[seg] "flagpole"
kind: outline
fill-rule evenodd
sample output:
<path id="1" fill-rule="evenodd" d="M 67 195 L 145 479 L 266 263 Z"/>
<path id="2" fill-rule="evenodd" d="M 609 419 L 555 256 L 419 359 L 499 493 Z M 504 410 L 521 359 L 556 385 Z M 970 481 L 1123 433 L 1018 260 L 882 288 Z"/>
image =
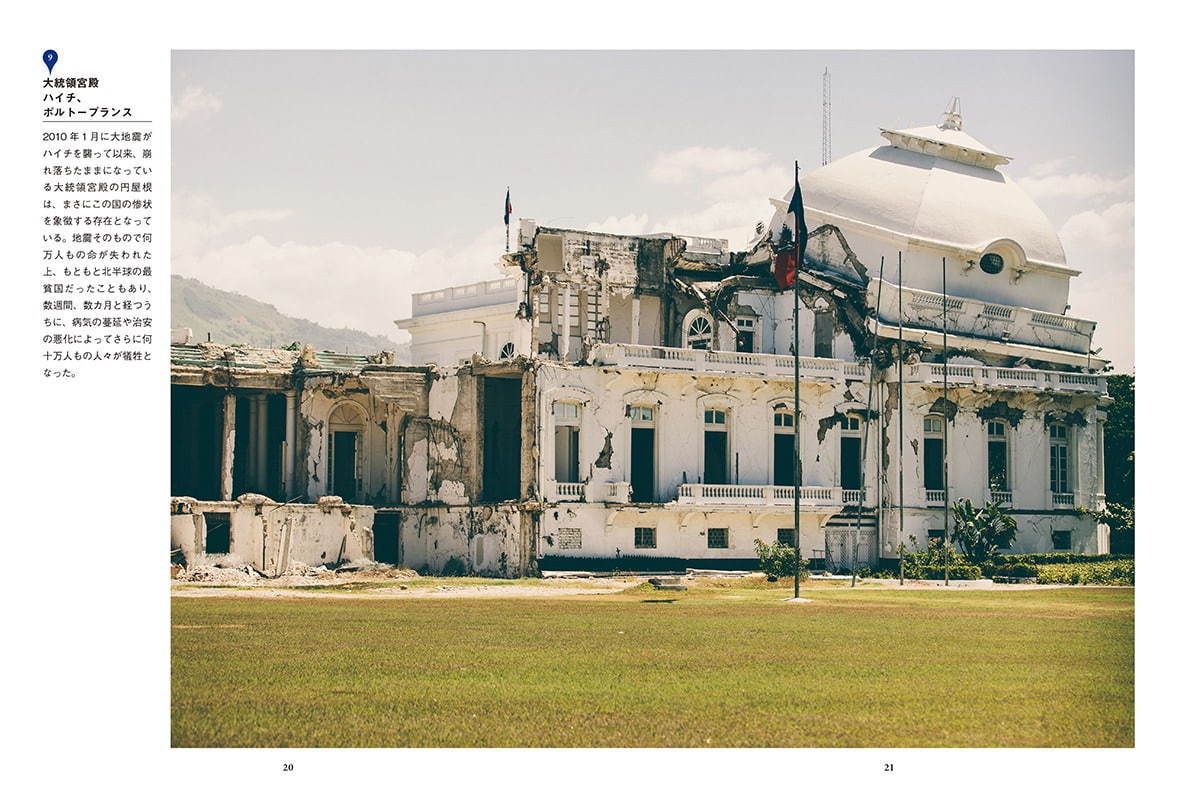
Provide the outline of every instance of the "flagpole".
<path id="1" fill-rule="evenodd" d="M 795 265 L 795 278 L 793 288 L 793 315 L 794 403 L 795 442 L 794 446 L 794 523 L 795 531 L 796 569 L 794 579 L 794 599 L 800 598 L 800 580 L 803 562 L 801 552 L 800 495 L 802 476 L 800 447 L 802 438 L 800 408 L 799 303 L 800 271 L 803 265 L 802 256 L 797 254 Z M 796 253 L 800 253 L 800 233 L 799 213 L 794 214 Z M 799 186 L 798 178 L 799 170 L 798 161 L 795 160 L 795 190 L 798 198 Z"/>
<path id="2" fill-rule="evenodd" d="M 897 365 L 899 393 L 898 406 L 899 467 L 898 474 L 899 480 L 898 503 L 899 531 L 899 585 L 903 587 L 905 582 L 904 569 L 904 471 L 905 467 L 904 446 L 904 413 L 903 328 L 902 253 L 899 249 L 898 256 L 898 336 Z"/>
<path id="3" fill-rule="evenodd" d="M 943 543 L 944 567 L 944 585 L 949 588 L 950 547 L 949 520 L 949 408 L 948 370 L 949 366 L 947 338 L 947 296 L 946 273 L 946 256 L 942 260 L 943 346 L 943 448 L 944 522 Z"/>

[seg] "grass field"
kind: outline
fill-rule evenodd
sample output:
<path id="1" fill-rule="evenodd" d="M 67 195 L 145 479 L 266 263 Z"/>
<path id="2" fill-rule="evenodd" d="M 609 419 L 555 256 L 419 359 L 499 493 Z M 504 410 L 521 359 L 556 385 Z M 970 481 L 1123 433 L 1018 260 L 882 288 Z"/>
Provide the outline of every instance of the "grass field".
<path id="1" fill-rule="evenodd" d="M 347 597 L 288 598 L 178 597 L 172 603 L 172 742 L 180 746 L 1133 746 L 1133 590 L 1093 588 L 969 591 L 806 588 L 809 604 L 785 604 L 790 589 L 721 581 L 677 593 L 653 592 L 648 585 L 609 595 L 454 599 Z"/>

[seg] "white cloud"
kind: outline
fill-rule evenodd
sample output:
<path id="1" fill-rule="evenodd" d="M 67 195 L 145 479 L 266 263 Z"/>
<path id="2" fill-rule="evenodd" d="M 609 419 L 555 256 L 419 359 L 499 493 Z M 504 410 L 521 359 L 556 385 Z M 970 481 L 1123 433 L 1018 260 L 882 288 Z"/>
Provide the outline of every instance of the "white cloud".
<path id="1" fill-rule="evenodd" d="M 1033 177 L 1043 177 L 1063 171 L 1070 163 L 1076 159 L 1072 154 L 1067 156 L 1035 164 L 1029 168 L 1029 175 Z"/>
<path id="2" fill-rule="evenodd" d="M 172 212 L 172 247 L 174 256 L 188 256 L 199 253 L 220 242 L 225 242 L 225 237 L 236 231 L 254 235 L 259 224 L 278 222 L 292 216 L 292 210 L 279 208 L 261 208 L 224 212 L 212 199 L 203 195 L 179 194 L 173 197 Z"/>
<path id="3" fill-rule="evenodd" d="M 172 102 L 171 117 L 174 122 L 183 120 L 202 113 L 216 113 L 222 109 L 222 101 L 220 97 L 209 92 L 201 86 L 187 86 Z"/>
<path id="4" fill-rule="evenodd" d="M 1071 216 L 1061 227 L 1060 236 L 1069 261 L 1076 257 L 1086 257 L 1097 251 L 1104 253 L 1123 253 L 1129 261 L 1133 260 L 1134 244 L 1134 202 L 1118 202 L 1100 211 L 1088 210 Z"/>
<path id="5" fill-rule="evenodd" d="M 611 216 L 601 221 L 588 223 L 585 230 L 590 231 L 627 235 L 647 233 L 650 226 L 647 214 L 630 214 L 623 216 Z"/>
<path id="6" fill-rule="evenodd" d="M 1041 176 L 1032 176 L 1018 179 L 1017 183 L 1034 198 L 1041 199 L 1065 198 L 1078 200 L 1129 196 L 1133 193 L 1134 183 L 1133 176 L 1129 174 L 1122 177 L 1107 177 L 1092 173 L 1051 173 Z"/>
<path id="7" fill-rule="evenodd" d="M 1070 266 L 1082 271 L 1083 275 L 1072 283 L 1070 295 L 1071 314 L 1098 321 L 1094 345 L 1103 348 L 1101 357 L 1111 360 L 1117 371 L 1125 372 L 1134 368 L 1134 313 L 1135 307 L 1134 280 L 1134 202 L 1117 202 L 1100 210 L 1087 210 L 1070 217 L 1061 227 L 1060 236 Z"/>
<path id="8" fill-rule="evenodd" d="M 657 155 L 648 172 L 649 178 L 657 183 L 672 184 L 681 184 L 689 182 L 696 178 L 745 170 L 758 166 L 769 158 L 769 154 L 753 149 L 740 150 L 727 147 L 708 147 L 694 146 L 671 152 L 662 152 Z"/>
<path id="9" fill-rule="evenodd" d="M 503 251 L 503 226 L 490 226 L 465 245 L 414 252 L 376 246 L 364 247 L 338 242 L 314 245 L 292 242 L 277 242 L 258 232 L 243 240 L 217 240 L 235 229 L 251 228 L 289 215 L 289 211 L 264 209 L 224 213 L 206 199 L 185 199 L 178 203 L 190 211 L 173 222 L 182 233 L 174 234 L 173 272 L 198 279 L 212 286 L 241 293 L 272 304 L 283 314 L 313 321 L 331 327 L 344 327 L 406 339 L 406 334 L 396 328 L 394 321 L 411 315 L 411 294 L 456 284 L 501 277 L 495 265 Z"/>

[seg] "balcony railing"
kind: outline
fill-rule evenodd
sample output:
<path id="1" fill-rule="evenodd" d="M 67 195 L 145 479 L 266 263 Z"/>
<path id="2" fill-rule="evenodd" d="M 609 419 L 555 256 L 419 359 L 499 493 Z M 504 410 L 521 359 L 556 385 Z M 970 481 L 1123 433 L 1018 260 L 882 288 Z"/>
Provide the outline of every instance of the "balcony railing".
<path id="1" fill-rule="evenodd" d="M 1074 509 L 1075 505 L 1075 494 L 1071 493 L 1060 493 L 1054 492 L 1050 494 L 1051 496 L 1051 502 L 1054 509 Z"/>
<path id="2" fill-rule="evenodd" d="M 1023 307 L 990 303 L 972 298 L 948 295 L 946 301 L 946 318 L 949 332 L 1053 348 L 1085 355 L 1097 323 L 1091 320 L 1060 315 Z M 906 327 L 941 331 L 943 320 L 943 297 L 941 293 L 905 287 L 903 291 L 902 312 Z M 882 320 L 891 325 L 897 325 L 897 286 L 885 280 L 881 285 L 881 306 Z M 871 279 L 867 293 L 876 295 L 878 287 L 878 279 Z"/>
<path id="3" fill-rule="evenodd" d="M 996 503 L 1002 506 L 1011 506 L 1013 502 L 1012 494 L 1011 491 L 991 490 L 988 493 L 988 497 L 989 503 Z"/>
<path id="4" fill-rule="evenodd" d="M 579 500 L 583 498 L 585 494 L 585 484 L 578 482 L 555 482 L 555 493 L 558 500 Z"/>
<path id="5" fill-rule="evenodd" d="M 605 485 L 605 490 L 604 495 L 605 501 L 612 503 L 630 503 L 631 499 L 631 490 L 629 482 L 610 482 Z"/>
<path id="6" fill-rule="evenodd" d="M 678 490 L 677 502 L 688 504 L 736 504 L 785 505 L 793 503 L 796 488 L 789 486 L 721 484 L 681 484 Z M 798 488 L 801 506 L 841 506 L 847 503 L 861 503 L 864 499 L 864 490 L 846 490 L 836 487 L 804 487 Z"/>
<path id="7" fill-rule="evenodd" d="M 782 377 L 794 374 L 794 360 L 792 356 L 741 352 L 706 350 L 613 343 L 595 345 L 593 356 L 594 363 L 632 368 L 745 374 Z M 841 382 L 848 380 L 865 380 L 868 376 L 868 367 L 862 364 L 827 358 L 800 357 L 800 376 L 807 379 Z"/>
<path id="8" fill-rule="evenodd" d="M 1080 392 L 1106 394 L 1106 378 L 1099 375 L 1055 372 L 1033 369 L 959 365 L 946 366 L 946 379 L 950 385 L 971 385 L 1026 390 Z M 907 382 L 916 382 L 942 384 L 943 380 L 944 365 L 940 363 L 917 363 L 905 367 L 905 378 Z M 887 377 L 897 378 L 894 369 Z"/>
<path id="9" fill-rule="evenodd" d="M 926 489 L 925 491 L 927 504 L 944 504 L 946 500 L 946 491 L 943 489 Z"/>

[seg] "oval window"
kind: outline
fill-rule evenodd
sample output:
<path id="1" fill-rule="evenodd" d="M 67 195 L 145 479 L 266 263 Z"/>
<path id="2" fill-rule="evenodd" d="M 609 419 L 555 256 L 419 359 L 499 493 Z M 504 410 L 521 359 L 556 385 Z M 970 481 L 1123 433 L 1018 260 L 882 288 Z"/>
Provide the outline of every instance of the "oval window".
<path id="1" fill-rule="evenodd" d="M 985 272 L 991 274 L 997 274 L 1001 272 L 1004 266 L 1004 260 L 999 254 L 993 253 L 988 253 L 983 255 L 980 261 L 980 268 Z"/>

